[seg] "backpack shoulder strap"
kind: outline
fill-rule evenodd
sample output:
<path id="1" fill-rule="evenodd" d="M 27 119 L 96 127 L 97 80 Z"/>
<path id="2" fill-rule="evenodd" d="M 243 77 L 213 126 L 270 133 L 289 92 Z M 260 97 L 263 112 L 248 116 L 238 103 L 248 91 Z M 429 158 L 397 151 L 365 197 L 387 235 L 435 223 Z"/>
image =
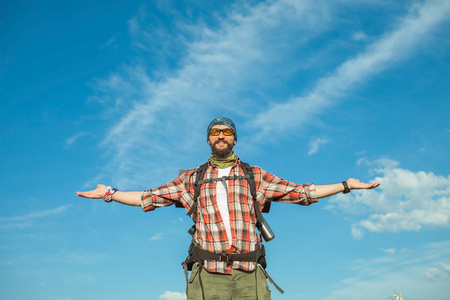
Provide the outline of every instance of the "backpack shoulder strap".
<path id="1" fill-rule="evenodd" d="M 200 189 L 201 185 L 203 182 L 203 178 L 209 162 L 206 162 L 197 168 L 196 173 L 196 178 L 194 184 L 194 196 L 193 198 L 194 202 L 187 214 L 189 216 L 190 216 L 196 211 L 197 207 L 197 200 L 200 195 Z"/>
<path id="2" fill-rule="evenodd" d="M 257 207 L 259 208 L 259 204 L 256 199 L 257 199 L 256 188 L 256 184 L 252 168 L 250 165 L 244 162 L 241 162 L 241 166 L 243 167 L 245 175 L 249 175 L 248 183 L 250 187 L 250 191 L 254 200 L 255 204 L 258 205 L 258 206 L 255 206 L 255 210 L 256 208 Z M 263 213 L 267 213 L 270 211 L 271 201 L 267 201 L 264 206 L 262 211 Z"/>
<path id="3" fill-rule="evenodd" d="M 250 187 L 250 191 L 253 198 L 256 199 L 257 196 L 256 191 L 256 184 L 253 173 L 252 168 L 249 164 L 246 163 L 241 161 L 240 163 L 244 171 L 244 174 L 249 176 L 248 181 L 248 183 Z"/>

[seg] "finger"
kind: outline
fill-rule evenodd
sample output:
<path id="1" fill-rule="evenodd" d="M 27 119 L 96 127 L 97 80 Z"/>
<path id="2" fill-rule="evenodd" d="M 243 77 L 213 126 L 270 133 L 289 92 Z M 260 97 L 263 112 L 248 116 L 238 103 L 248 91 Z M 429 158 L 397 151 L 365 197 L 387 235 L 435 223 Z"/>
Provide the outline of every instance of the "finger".
<path id="1" fill-rule="evenodd" d="M 77 192 L 77 196 L 88 198 L 88 192 Z"/>
<path id="2" fill-rule="evenodd" d="M 94 199 L 99 198 L 99 195 L 93 191 L 90 191 L 86 192 L 77 192 L 77 196 L 83 197 L 86 198 L 90 198 Z"/>
<path id="3" fill-rule="evenodd" d="M 372 189 L 377 187 L 382 183 L 376 182 L 374 183 L 367 184 L 366 188 L 368 189 Z"/>

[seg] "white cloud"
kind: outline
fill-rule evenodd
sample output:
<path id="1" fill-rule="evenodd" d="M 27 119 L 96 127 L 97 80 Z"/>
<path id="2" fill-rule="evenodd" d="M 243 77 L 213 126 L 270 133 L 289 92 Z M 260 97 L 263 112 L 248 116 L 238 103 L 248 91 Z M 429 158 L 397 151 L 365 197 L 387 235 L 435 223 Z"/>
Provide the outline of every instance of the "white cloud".
<path id="1" fill-rule="evenodd" d="M 311 137 L 309 144 L 310 149 L 309 150 L 308 155 L 312 155 L 317 153 L 321 147 L 329 142 L 329 140 L 324 138 L 313 136 L 315 137 Z"/>
<path id="2" fill-rule="evenodd" d="M 398 255 L 404 253 L 405 253 L 410 250 L 406 248 L 400 249 L 391 248 L 387 249 L 381 249 L 382 251 L 391 255 Z"/>
<path id="3" fill-rule="evenodd" d="M 382 159 L 372 163 L 375 167 L 372 171 L 380 175 L 372 181 L 381 181 L 381 186 L 375 190 L 368 191 L 362 190 L 353 190 L 349 196 L 340 194 L 330 199 L 331 207 L 338 207 L 346 213 L 365 216 L 363 219 L 353 224 L 352 235 L 356 238 L 362 238 L 364 230 L 375 232 L 383 232 L 416 231 L 426 227 L 433 227 L 450 228 L 450 176 L 446 177 L 421 171 L 415 172 L 400 168 L 398 162 L 387 159 Z"/>
<path id="4" fill-rule="evenodd" d="M 353 238 L 357 239 L 361 239 L 364 235 L 364 232 L 362 230 L 355 226 L 352 226 L 351 233 L 353 237 Z"/>
<path id="5" fill-rule="evenodd" d="M 66 146 L 70 146 L 76 142 L 81 138 L 89 135 L 89 133 L 84 132 L 80 132 L 66 139 L 65 144 Z"/>
<path id="6" fill-rule="evenodd" d="M 343 279 L 332 287 L 330 294 L 323 297 L 318 297 L 318 299 L 325 300 L 358 299 L 362 297 L 369 300 L 386 299 L 395 291 L 399 294 L 401 293 L 406 299 L 435 299 L 444 300 L 448 299 L 448 282 L 450 274 L 441 272 L 441 261 L 450 259 L 450 241 L 444 241 L 442 242 L 422 245 L 406 250 L 391 249 L 384 251 L 389 255 L 375 256 L 368 257 L 364 254 L 364 259 L 357 259 L 345 263 L 346 268 L 351 270 L 351 275 Z M 391 254 L 396 252 L 396 256 Z"/>
<path id="7" fill-rule="evenodd" d="M 25 228 L 33 225 L 36 220 L 63 214 L 65 211 L 71 207 L 70 203 L 69 205 L 63 205 L 56 208 L 42 211 L 38 211 L 25 215 L 21 216 L 9 217 L 0 217 L 0 222 L 3 222 L 0 225 L 0 229 Z"/>
<path id="8" fill-rule="evenodd" d="M 109 258 L 107 253 L 102 252 L 98 253 L 93 252 L 89 252 L 82 250 L 78 251 L 74 250 L 75 251 L 68 252 L 61 256 L 65 260 L 78 265 L 94 265 Z"/>
<path id="9" fill-rule="evenodd" d="M 186 294 L 184 293 L 177 292 L 165 291 L 164 294 L 159 296 L 159 299 L 166 300 L 186 300 Z"/>
<path id="10" fill-rule="evenodd" d="M 106 48 L 112 46 L 114 43 L 115 45 L 116 39 L 114 38 L 110 38 L 109 40 L 100 46 L 100 48 Z M 114 46 L 115 48 L 118 46 Z"/>
<path id="11" fill-rule="evenodd" d="M 449 265 L 445 263 L 441 262 L 441 265 L 444 271 L 450 273 L 450 265 Z"/>
<path id="12" fill-rule="evenodd" d="M 352 38 L 357 41 L 363 41 L 367 39 L 368 38 L 366 34 L 362 31 L 358 31 L 353 34 Z"/>
<path id="13" fill-rule="evenodd" d="M 427 268 L 424 273 L 424 277 L 429 280 L 432 280 L 436 278 L 441 275 L 441 271 L 439 269 L 435 268 Z"/>
<path id="14" fill-rule="evenodd" d="M 161 240 L 163 238 L 164 234 L 162 233 L 158 233 L 154 235 L 151 237 L 150 236 L 150 241 L 154 241 Z"/>
<path id="15" fill-rule="evenodd" d="M 0 220 L 14 221 L 18 221 L 34 219 L 38 219 L 47 217 L 53 215 L 58 215 L 64 212 L 73 205 L 68 204 L 70 205 L 63 205 L 56 208 L 47 210 L 34 212 L 23 216 L 12 217 L 6 218 L 1 217 Z"/>

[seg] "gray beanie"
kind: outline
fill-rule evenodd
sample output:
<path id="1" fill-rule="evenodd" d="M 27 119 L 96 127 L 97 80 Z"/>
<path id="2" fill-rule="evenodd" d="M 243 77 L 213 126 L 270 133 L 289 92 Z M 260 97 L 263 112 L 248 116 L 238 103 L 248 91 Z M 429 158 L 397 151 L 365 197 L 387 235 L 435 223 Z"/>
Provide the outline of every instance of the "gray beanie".
<path id="1" fill-rule="evenodd" d="M 209 134 L 211 129 L 214 125 L 225 125 L 233 129 L 234 133 L 235 140 L 237 141 L 237 133 L 235 124 L 230 118 L 222 116 L 223 117 L 218 117 L 212 120 L 209 125 L 207 129 L 207 139 L 209 138 Z"/>

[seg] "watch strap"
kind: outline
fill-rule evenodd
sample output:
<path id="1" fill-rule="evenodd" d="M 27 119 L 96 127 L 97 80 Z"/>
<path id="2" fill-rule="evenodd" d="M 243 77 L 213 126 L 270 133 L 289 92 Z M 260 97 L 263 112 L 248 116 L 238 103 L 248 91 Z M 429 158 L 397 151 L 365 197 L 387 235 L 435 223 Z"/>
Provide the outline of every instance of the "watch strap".
<path id="1" fill-rule="evenodd" d="M 348 186 L 347 181 L 342 181 L 343 187 L 344 185 L 344 189 L 343 193 L 345 193 L 343 194 L 350 193 L 350 190 Z"/>
<path id="2" fill-rule="evenodd" d="M 117 189 L 116 189 L 110 186 L 107 186 L 105 192 L 104 197 L 103 195 L 103 200 L 106 202 L 111 202 L 112 200 L 112 195 L 117 191 L 119 190 Z"/>

